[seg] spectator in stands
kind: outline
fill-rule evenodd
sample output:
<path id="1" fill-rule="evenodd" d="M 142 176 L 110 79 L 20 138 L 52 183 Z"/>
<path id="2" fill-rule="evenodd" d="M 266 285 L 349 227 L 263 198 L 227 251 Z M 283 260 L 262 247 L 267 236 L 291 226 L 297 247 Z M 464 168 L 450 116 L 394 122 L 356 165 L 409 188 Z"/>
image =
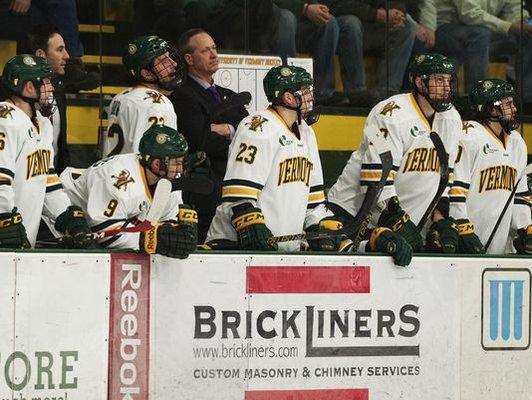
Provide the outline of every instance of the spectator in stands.
<path id="1" fill-rule="evenodd" d="M 289 26 L 298 27 L 292 30 L 293 34 L 285 39 L 281 48 L 274 48 L 274 52 L 284 55 L 295 56 L 297 51 L 311 54 L 313 58 L 314 87 L 315 93 L 314 99 L 315 103 L 323 105 L 341 105 L 347 103 L 347 99 L 335 92 L 335 76 L 334 57 L 337 51 L 340 32 L 338 22 L 325 4 L 320 4 L 315 0 L 304 1 L 300 0 L 273 0 L 280 8 L 290 10 L 293 14 L 285 23 Z"/>
<path id="2" fill-rule="evenodd" d="M 388 61 L 385 54 L 380 56 L 375 94 L 379 100 L 399 92 L 415 38 L 415 23 L 411 18 L 407 18 L 404 4 L 393 2 L 387 11 L 382 5 L 375 8 L 373 0 L 322 0 L 329 8 L 332 14 L 336 16 L 340 29 L 340 35 L 338 47 L 344 89 L 352 105 L 373 105 L 367 93 L 363 54 L 365 50 L 378 50 L 380 54 L 384 50 L 385 32 L 387 22 L 389 27 L 389 44 Z"/>
<path id="3" fill-rule="evenodd" d="M 3 26 L 1 37 L 19 41 L 23 39 L 26 32 L 31 30 L 38 24 L 49 23 L 57 27 L 66 44 L 67 49 L 71 57 L 66 66 L 65 85 L 68 91 L 90 90 L 96 88 L 99 84 L 99 74 L 95 72 L 87 72 L 81 58 L 83 54 L 83 47 L 79 37 L 76 0 L 43 0 L 32 2 L 32 0 L 0 0 L 0 26 Z"/>
<path id="4" fill-rule="evenodd" d="M 526 108 L 532 107 L 532 25 L 528 23 L 529 14 L 525 9 L 521 15 L 522 0 L 494 0 L 490 1 L 466 0 L 437 0 L 438 27 L 436 33 L 436 43 L 439 51 L 464 64 L 466 85 L 468 91 L 476 81 L 488 78 L 488 71 L 490 48 L 502 49 L 506 51 L 516 51 L 518 47 L 519 36 L 523 34 L 523 68 L 524 74 L 521 78 L 523 86 L 522 94 L 524 103 L 529 103 Z M 519 73 L 521 67 L 517 66 L 515 70 Z"/>
<path id="5" fill-rule="evenodd" d="M 175 90 L 170 98 L 174 106 L 179 122 L 179 128 L 187 140 L 190 152 L 205 151 L 210 160 L 210 177 L 214 183 L 214 192 L 210 195 L 201 195 L 184 192 L 183 197 L 185 202 L 195 205 L 199 218 L 198 234 L 200 244 L 204 241 L 207 231 L 216 209 L 221 200 L 221 186 L 225 173 L 227 162 L 229 144 L 239 122 L 249 113 L 242 107 L 230 109 L 220 115 L 213 115 L 216 106 L 229 97 L 235 94 L 232 90 L 214 84 L 213 77 L 218 69 L 218 58 L 216 45 L 212 37 L 202 29 L 193 29 L 186 32 L 179 38 L 178 45 L 188 73 L 187 78 L 183 85 Z"/>
<path id="6" fill-rule="evenodd" d="M 66 98 L 63 83 L 66 65 L 70 57 L 67 51 L 63 37 L 55 27 L 47 24 L 35 26 L 31 31 L 26 34 L 25 38 L 21 41 L 17 51 L 19 53 L 31 54 L 46 58 L 52 67 L 54 74 L 52 81 L 57 106 L 50 118 L 53 128 L 53 145 L 55 157 L 53 162 L 59 175 L 65 167 L 71 165 L 67 148 Z"/>

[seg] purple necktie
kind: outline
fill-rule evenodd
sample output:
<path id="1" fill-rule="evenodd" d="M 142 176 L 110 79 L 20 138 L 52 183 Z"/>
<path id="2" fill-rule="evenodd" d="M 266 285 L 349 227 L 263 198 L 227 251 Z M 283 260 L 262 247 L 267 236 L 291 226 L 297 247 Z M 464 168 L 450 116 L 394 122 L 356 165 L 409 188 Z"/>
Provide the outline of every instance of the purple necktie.
<path id="1" fill-rule="evenodd" d="M 209 86 L 207 89 L 210 93 L 214 99 L 216 103 L 220 103 L 221 101 L 220 95 L 215 85 L 211 85 L 213 86 Z"/>

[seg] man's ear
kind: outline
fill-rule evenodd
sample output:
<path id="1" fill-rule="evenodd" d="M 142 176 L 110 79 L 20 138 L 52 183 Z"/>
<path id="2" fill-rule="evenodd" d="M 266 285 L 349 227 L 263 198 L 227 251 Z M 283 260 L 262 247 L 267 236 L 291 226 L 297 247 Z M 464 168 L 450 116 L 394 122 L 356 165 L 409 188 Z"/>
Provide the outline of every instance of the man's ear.
<path id="1" fill-rule="evenodd" d="M 42 49 L 37 49 L 35 53 L 35 55 L 41 57 L 46 58 L 46 52 Z"/>
<path id="2" fill-rule="evenodd" d="M 189 53 L 185 53 L 183 56 L 184 59 L 187 65 L 192 65 L 193 60 L 192 56 L 193 55 Z"/>

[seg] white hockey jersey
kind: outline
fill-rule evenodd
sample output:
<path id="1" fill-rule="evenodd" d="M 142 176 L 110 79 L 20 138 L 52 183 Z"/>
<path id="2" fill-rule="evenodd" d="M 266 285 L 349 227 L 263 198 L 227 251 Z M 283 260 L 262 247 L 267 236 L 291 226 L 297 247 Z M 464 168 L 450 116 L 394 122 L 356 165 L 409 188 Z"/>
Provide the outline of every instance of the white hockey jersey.
<path id="1" fill-rule="evenodd" d="M 21 214 L 28 238 L 33 247 L 35 243 L 41 218 L 43 214 L 53 222 L 70 204 L 67 196 L 62 189 L 59 179 L 55 172 L 53 164 L 53 132 L 51 122 L 36 111 L 37 126 L 34 125 L 28 115 L 22 110 L 10 102 L 0 102 L 0 213 L 9 213 L 15 206 Z"/>
<path id="2" fill-rule="evenodd" d="M 527 164 L 527 151 L 525 142 L 517 131 L 513 131 L 511 135 L 504 135 L 504 142 L 487 126 L 475 121 L 464 121 L 457 160 L 455 167 L 455 181 L 449 193 L 450 197 L 450 215 L 456 219 L 467 218 L 473 223 L 475 231 L 482 243 L 486 243 L 515 185 L 521 176 Z M 519 182 L 514 201 L 507 210 L 487 251 L 490 254 L 504 254 L 511 229 L 526 228 L 531 222 L 530 197 L 528 191 L 526 175 Z"/>
<path id="3" fill-rule="evenodd" d="M 100 160 L 76 176 L 76 172 L 68 167 L 61 175 L 61 181 L 73 204 L 77 205 L 85 211 L 89 225 L 93 232 L 97 232 L 131 226 L 138 220 L 144 220 L 152 200 L 152 195 L 146 179 L 145 168 L 141 165 L 137 154 L 124 154 L 110 157 Z M 137 250 L 139 246 L 139 233 L 123 233 L 123 234 L 101 239 L 99 244 L 104 247 L 118 249 L 132 249 Z M 180 191 L 173 191 L 160 221 L 171 220 L 176 220 L 179 206 L 182 202 Z"/>
<path id="4" fill-rule="evenodd" d="M 351 156 L 340 177 L 328 193 L 328 201 L 340 206 L 352 215 L 356 215 L 363 201 L 368 184 L 380 181 L 382 165 L 377 152 L 369 143 L 369 137 L 375 133 L 379 133 L 385 137 L 390 146 L 393 158 L 393 167 L 379 200 L 384 201 L 397 195 L 403 208 L 410 216 L 412 221 L 417 224 L 425 212 L 436 193 L 440 177 L 439 161 L 433 143 L 429 136 L 431 131 L 438 133 L 449 155 L 450 182 L 452 182 L 452 172 L 462 125 L 458 112 L 453 108 L 447 111 L 435 113 L 432 125 L 424 116 L 413 94 L 397 94 L 377 104 L 371 111 L 367 118 L 364 129 L 364 133 L 360 147 Z M 374 224 L 380 213 L 373 212 Z"/>
<path id="5" fill-rule="evenodd" d="M 152 126 L 156 124 L 163 124 L 177 130 L 177 117 L 171 102 L 165 95 L 154 89 L 148 88 L 144 86 L 138 86 L 126 90 L 116 95 L 111 102 L 108 115 L 109 123 L 106 137 L 103 144 L 103 152 L 104 156 L 137 152 L 140 140 L 145 131 Z"/>
<path id="6" fill-rule="evenodd" d="M 245 118 L 239 125 L 229 150 L 228 165 L 223 184 L 222 203 L 217 209 L 209 230 L 206 241 L 217 239 L 237 240 L 237 234 L 231 224 L 232 206 L 248 201 L 260 208 L 265 216 L 265 223 L 275 236 L 300 233 L 304 228 L 319 222 L 325 215 L 322 169 L 314 131 L 303 120 L 299 127 L 300 139 L 295 135 L 276 111 L 271 107 L 266 110 Z M 279 249 L 290 251 L 299 250 L 300 242 L 288 242 L 279 244 Z"/>

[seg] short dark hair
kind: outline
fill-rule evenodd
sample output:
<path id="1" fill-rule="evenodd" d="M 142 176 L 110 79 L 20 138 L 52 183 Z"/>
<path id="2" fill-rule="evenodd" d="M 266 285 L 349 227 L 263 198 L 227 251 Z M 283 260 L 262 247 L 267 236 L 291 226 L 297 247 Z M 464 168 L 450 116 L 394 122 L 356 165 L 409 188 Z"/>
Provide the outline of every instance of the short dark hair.
<path id="1" fill-rule="evenodd" d="M 181 55 L 183 55 L 187 53 L 191 53 L 193 50 L 190 44 L 190 40 L 192 37 L 202 33 L 209 34 L 204 29 L 200 28 L 194 28 L 185 32 L 179 37 L 177 45 L 178 45 L 178 49 Z"/>
<path id="2" fill-rule="evenodd" d="M 54 26 L 50 24 L 39 24 L 34 27 L 24 35 L 24 36 L 19 42 L 17 48 L 17 54 L 35 54 L 37 50 L 41 49 L 44 51 L 48 51 L 48 42 L 51 37 L 56 34 L 61 35 L 58 29 Z"/>

